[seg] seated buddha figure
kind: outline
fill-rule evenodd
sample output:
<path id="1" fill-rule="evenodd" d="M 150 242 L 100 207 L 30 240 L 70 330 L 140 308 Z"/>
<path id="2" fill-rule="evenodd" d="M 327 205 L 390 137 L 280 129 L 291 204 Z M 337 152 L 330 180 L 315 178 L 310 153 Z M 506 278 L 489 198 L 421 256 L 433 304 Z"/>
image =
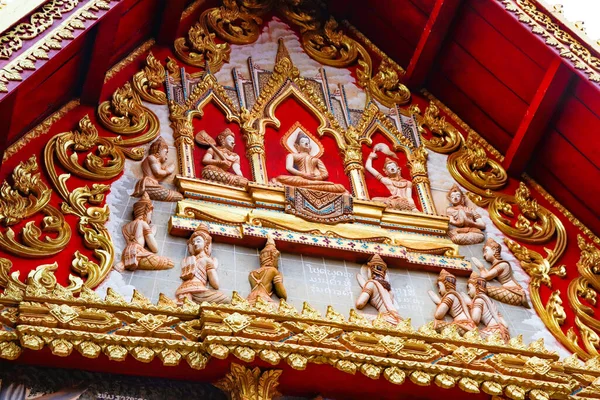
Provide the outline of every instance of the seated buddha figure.
<path id="1" fill-rule="evenodd" d="M 279 186 L 283 185 L 341 194 L 348 192 L 343 185 L 326 181 L 329 175 L 325 164 L 317 157 L 311 155 L 311 140 L 304 132 L 299 132 L 294 142 L 295 153 L 289 153 L 286 157 L 286 170 L 292 175 L 281 175 L 271 180 L 271 183 Z"/>
<path id="2" fill-rule="evenodd" d="M 183 260 L 182 265 L 181 278 L 183 282 L 176 291 L 176 297 L 179 302 L 183 302 L 185 297 L 199 304 L 203 302 L 218 303 L 226 303 L 230 301 L 225 294 L 219 291 L 219 285 L 217 272 L 218 264 L 218 260 L 212 256 L 212 239 L 208 227 L 204 224 L 199 224 L 195 231 L 188 240 L 188 251 L 190 255 Z"/>
<path id="3" fill-rule="evenodd" d="M 446 210 L 446 213 L 450 219 L 451 226 L 448 235 L 452 242 L 461 245 L 467 245 L 480 243 L 484 241 L 485 236 L 483 232 L 485 225 L 480 215 L 472 208 L 467 206 L 466 197 L 458 185 L 454 184 L 448 193 L 447 198 L 450 203 Z"/>
<path id="4" fill-rule="evenodd" d="M 449 273 L 445 270 L 441 270 L 437 280 L 438 291 L 441 297 L 439 297 L 432 291 L 427 292 L 436 305 L 436 309 L 434 313 L 434 328 L 440 333 L 445 327 L 455 325 L 460 335 L 477 328 L 471 317 L 469 310 L 469 306 L 466 302 L 464 297 L 456 291 L 456 278 L 453 274 Z M 446 321 L 445 319 L 448 314 L 453 321 Z"/>
<path id="5" fill-rule="evenodd" d="M 401 169 L 396 161 L 388 157 L 385 161 L 383 168 L 384 176 L 373 167 L 373 159 L 377 158 L 377 153 L 375 149 L 368 157 L 364 168 L 383 184 L 384 184 L 390 193 L 390 197 L 373 197 L 372 200 L 381 202 L 387 205 L 388 208 L 407 211 L 419 212 L 412 197 L 412 182 L 406 179 L 401 176 Z"/>
<path id="6" fill-rule="evenodd" d="M 399 323 L 402 319 L 394 304 L 394 299 L 390 283 L 387 279 L 387 265 L 379 255 L 375 254 L 356 276 L 359 284 L 362 290 L 356 301 L 356 308 L 362 310 L 368 303 L 378 310 L 381 317 L 385 320 L 395 325 Z"/>
<path id="7" fill-rule="evenodd" d="M 269 234 L 266 246 L 261 251 L 259 256 L 260 266 L 259 268 L 250 272 L 248 277 L 251 288 L 251 292 L 247 298 L 250 304 L 255 304 L 259 298 L 268 303 L 274 303 L 271 297 L 273 292 L 281 299 L 287 300 L 287 294 L 283 282 L 283 276 L 278 269 L 278 264 L 280 253 L 277 249 L 272 236 Z"/>

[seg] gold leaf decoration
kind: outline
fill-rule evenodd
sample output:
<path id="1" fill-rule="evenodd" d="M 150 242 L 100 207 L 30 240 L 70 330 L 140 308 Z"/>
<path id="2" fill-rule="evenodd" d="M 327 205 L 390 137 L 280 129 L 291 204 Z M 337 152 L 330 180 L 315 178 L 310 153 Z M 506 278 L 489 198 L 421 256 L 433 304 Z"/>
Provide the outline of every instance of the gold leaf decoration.
<path id="1" fill-rule="evenodd" d="M 110 141 L 121 148 L 131 158 L 135 160 L 141 160 L 143 156 L 143 152 L 139 149 L 125 150 L 125 147 L 139 146 L 150 142 L 157 138 L 160 132 L 160 127 L 158 119 L 154 113 L 143 105 L 139 96 L 133 89 L 131 84 L 128 82 L 114 92 L 110 101 L 105 101 L 98 106 L 98 117 L 102 125 L 110 131 L 120 135 L 132 135 L 144 133 L 133 138 L 124 139 L 120 136 L 114 138 L 110 138 Z"/>
<path id="2" fill-rule="evenodd" d="M 6 179 L 0 187 L 0 223 L 7 228 L 0 232 L 0 248 L 7 252 L 23 258 L 38 258 L 50 256 L 58 253 L 66 247 L 71 237 L 71 230 L 62 213 L 49 204 L 51 190 L 41 180 L 36 157 L 32 156 L 26 161 L 21 162 L 12 172 L 12 185 Z M 27 222 L 20 232 L 16 232 L 10 227 L 40 212 L 45 215 L 38 227 L 34 221 Z"/>
<path id="3" fill-rule="evenodd" d="M 231 50 L 227 43 L 221 44 L 217 44 L 214 39 L 216 34 L 207 32 L 200 22 L 199 22 L 188 31 L 188 36 L 179 38 L 174 43 L 175 51 L 178 57 L 187 64 L 203 68 L 208 67 L 213 72 L 219 71 L 223 64 L 228 62 Z"/>
<path id="4" fill-rule="evenodd" d="M 166 92 L 159 90 L 163 87 L 166 77 L 165 69 L 159 61 L 154 56 L 151 51 L 146 58 L 146 66 L 140 71 L 133 76 L 132 83 L 135 90 L 142 99 L 155 104 L 167 104 Z"/>
<path id="5" fill-rule="evenodd" d="M 242 400 L 246 399 L 265 400 L 269 400 L 279 395 L 275 388 L 278 386 L 278 380 L 282 372 L 281 370 L 270 370 L 262 372 L 257 366 L 253 370 L 232 362 L 230 372 L 222 379 L 216 382 L 214 385 L 228 394 L 232 400 Z"/>
<path id="6" fill-rule="evenodd" d="M 539 205 L 536 200 L 532 198 L 529 190 L 523 182 L 521 182 L 514 196 L 504 195 L 499 195 L 492 200 L 489 206 L 490 217 L 496 226 L 504 233 L 513 238 L 525 243 L 536 244 L 543 244 L 548 242 L 555 234 L 559 221 L 545 208 Z M 519 213 L 514 224 L 508 217 L 514 217 L 513 205 L 517 206 Z"/>
<path id="7" fill-rule="evenodd" d="M 253 43 L 257 40 L 260 33 L 260 25 L 263 20 L 254 14 L 239 8 L 235 0 L 223 0 L 223 7 L 209 9 L 201 18 L 202 20 L 206 19 L 206 23 L 220 38 L 229 43 L 241 45 Z"/>

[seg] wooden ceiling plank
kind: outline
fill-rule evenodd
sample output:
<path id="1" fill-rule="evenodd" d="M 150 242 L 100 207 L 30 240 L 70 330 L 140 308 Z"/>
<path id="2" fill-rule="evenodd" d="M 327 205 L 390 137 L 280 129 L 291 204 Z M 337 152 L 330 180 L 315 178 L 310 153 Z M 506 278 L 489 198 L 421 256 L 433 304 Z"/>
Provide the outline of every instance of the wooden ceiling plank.
<path id="1" fill-rule="evenodd" d="M 435 4 L 422 33 L 416 48 L 412 56 L 405 76 L 407 84 L 412 88 L 419 88 L 423 86 L 432 68 L 433 64 L 462 1 L 463 0 L 436 0 Z"/>
<path id="2" fill-rule="evenodd" d="M 159 22 L 158 32 L 156 36 L 156 43 L 162 45 L 171 45 L 177 37 L 179 29 L 182 14 L 186 7 L 187 1 L 185 0 L 163 0 L 164 6 L 160 21 Z"/>
<path id="3" fill-rule="evenodd" d="M 547 70 L 534 96 L 523 117 L 506 153 L 503 165 L 510 175 L 519 177 L 525 169 L 539 141 L 542 137 L 559 106 L 564 96 L 573 74 L 560 58 L 555 58 Z"/>
<path id="4" fill-rule="evenodd" d="M 5 95 L 2 99 L 0 103 L 0 121 L 3 121 L 0 125 L 0 165 L 1 165 L 3 158 L 5 150 L 7 146 L 12 123 L 15 117 L 15 106 L 18 92 L 19 91 L 15 89 Z"/>
<path id="5" fill-rule="evenodd" d="M 92 105 L 94 106 L 98 104 L 102 98 L 102 91 L 104 84 L 104 80 L 106 73 L 111 66 L 110 60 L 115 49 L 115 42 L 121 17 L 124 11 L 125 2 L 121 1 L 104 15 L 101 20 L 94 28 L 93 36 L 94 40 L 92 44 L 88 63 L 85 71 L 80 98 L 82 104 Z"/>

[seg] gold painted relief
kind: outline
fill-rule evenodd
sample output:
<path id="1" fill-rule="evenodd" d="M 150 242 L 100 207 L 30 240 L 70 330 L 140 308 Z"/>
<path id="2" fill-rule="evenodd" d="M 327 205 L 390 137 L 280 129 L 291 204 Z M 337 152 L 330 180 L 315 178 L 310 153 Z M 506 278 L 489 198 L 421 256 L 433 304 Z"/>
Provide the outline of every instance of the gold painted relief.
<path id="1" fill-rule="evenodd" d="M 128 57 L 129 62 L 149 51 L 140 70 L 97 107 L 97 116 L 83 116 L 75 129 L 50 136 L 43 150 L 44 181 L 35 155 L 17 165 L 0 187 L 0 248 L 12 257 L 41 258 L 59 254 L 77 234 L 83 246 L 72 255 L 68 284 L 59 284 L 55 273 L 62 265 L 46 262 L 21 278 L 9 259 L 0 258 L 0 358 L 16 359 L 24 349 L 39 350 L 47 346 L 54 355 L 65 357 L 73 353 L 122 361 L 128 356 L 145 363 L 157 358 L 166 366 L 184 365 L 204 370 L 213 358 L 234 357 L 247 364 L 257 359 L 301 371 L 312 363 L 401 385 L 404 381 L 516 399 L 597 398 L 599 323 L 595 317 L 600 251 L 580 235 L 577 243 L 582 254 L 566 294 L 552 288 L 553 279 L 567 277 L 567 266 L 558 264 L 567 248 L 567 229 L 551 207 L 542 206 L 523 181 L 513 192 L 499 154 L 433 97 L 422 113 L 401 81 L 404 71 L 351 28 L 347 31 L 303 2 L 241 1 L 208 9 L 174 46 L 176 59 L 157 60 L 147 43 Z M 239 68 L 237 46 L 259 44 L 265 16 L 273 11 L 299 30 L 296 50 L 318 66 L 318 77 L 302 75 L 306 62 L 280 37 L 269 68 L 247 59 L 248 72 Z M 273 398 L 281 372 L 231 364 L 231 371 L 216 384 L 235 398 Z M 292 263 L 300 263 L 314 275 L 324 274 L 328 290 L 345 274 L 351 276 L 346 291 L 325 293 L 330 302 L 342 295 L 353 300 L 347 317 L 328 304 L 297 304 L 300 294 L 297 273 Z M 562 360 L 539 339 L 526 345 L 504 310 L 527 313 L 531 305 L 551 333 L 586 362 L 585 366 L 575 357 Z M 159 279 L 175 276 L 174 296 L 166 295 L 154 281 L 150 296 L 135 288 L 130 297 L 104 284 L 105 297 L 92 290 L 111 280 L 111 274 L 150 270 Z M 428 297 L 426 321 L 416 330 L 398 298 L 419 298 L 406 282 L 427 282 L 420 290 Z M 359 109 L 346 94 L 344 83 L 330 84 L 325 66 L 339 70 L 356 66 L 356 91 L 366 99 Z M 311 130 L 298 119 L 289 128 L 279 112 L 291 99 L 316 120 Z M 23 145 L 46 132 L 65 108 L 5 155 L 13 158 Z M 222 282 L 233 273 L 244 284 L 233 290 Z M 206 123 L 217 109 L 224 123 L 217 129 Z M 316 260 L 323 253 L 342 262 L 342 268 Z M 105 199 L 109 194 L 125 195 L 125 205 L 116 212 L 119 201 Z M 573 326 L 567 326 L 566 300 L 575 314 Z M 449 176 L 440 186 L 439 160 Z M 267 151 L 273 141 L 281 152 Z M 515 258 L 502 254 L 504 244 Z M 185 63 L 196 68 L 194 73 L 186 72 Z M 351 274 L 350 258 L 358 264 Z M 374 63 L 370 53 L 382 58 Z"/>

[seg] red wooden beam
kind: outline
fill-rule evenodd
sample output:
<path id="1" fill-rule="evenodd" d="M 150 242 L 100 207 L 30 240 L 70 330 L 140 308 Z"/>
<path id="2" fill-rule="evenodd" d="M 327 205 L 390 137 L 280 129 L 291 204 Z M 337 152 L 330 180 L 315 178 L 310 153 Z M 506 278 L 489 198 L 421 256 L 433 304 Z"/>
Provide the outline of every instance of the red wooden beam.
<path id="1" fill-rule="evenodd" d="M 0 121 L 3 121 L 0 125 L 0 167 L 3 159 L 4 152 L 6 149 L 11 128 L 12 122 L 15 119 L 14 114 L 18 91 L 17 90 L 13 90 L 5 95 L 0 103 Z"/>
<path id="2" fill-rule="evenodd" d="M 164 0 L 164 7 L 159 25 L 158 31 L 156 37 L 157 44 L 166 45 L 170 46 L 175 40 L 177 38 L 181 17 L 187 2 L 186 0 Z"/>
<path id="3" fill-rule="evenodd" d="M 436 0 L 435 4 L 419 40 L 408 66 L 405 77 L 405 82 L 412 88 L 419 88 L 423 86 L 432 68 L 432 66 L 447 34 L 450 26 L 454 18 L 461 3 L 461 0 Z"/>
<path id="4" fill-rule="evenodd" d="M 503 165 L 509 174 L 517 177 L 521 175 L 530 159 L 536 146 L 547 127 L 549 122 L 559 106 L 573 74 L 570 69 L 562 61 L 558 56 L 552 62 L 548 68 L 528 108 L 525 113 L 506 153 Z"/>
<path id="5" fill-rule="evenodd" d="M 80 98 L 82 104 L 86 104 L 95 106 L 100 102 L 106 73 L 111 66 L 110 62 L 115 46 L 115 41 L 121 17 L 124 11 L 126 1 L 119 1 L 112 9 L 107 12 L 93 29 L 95 30 L 94 34 L 94 40 L 91 46 L 91 52 L 84 76 Z"/>

